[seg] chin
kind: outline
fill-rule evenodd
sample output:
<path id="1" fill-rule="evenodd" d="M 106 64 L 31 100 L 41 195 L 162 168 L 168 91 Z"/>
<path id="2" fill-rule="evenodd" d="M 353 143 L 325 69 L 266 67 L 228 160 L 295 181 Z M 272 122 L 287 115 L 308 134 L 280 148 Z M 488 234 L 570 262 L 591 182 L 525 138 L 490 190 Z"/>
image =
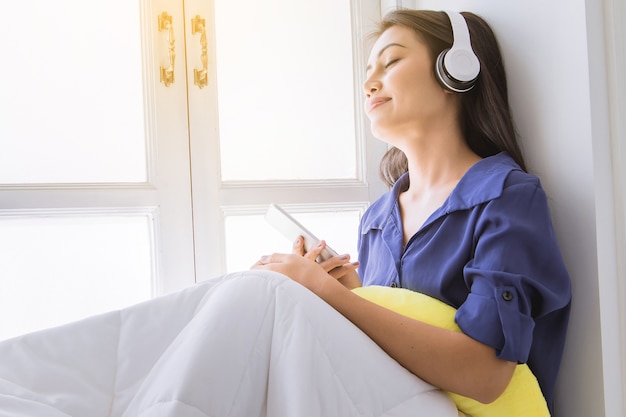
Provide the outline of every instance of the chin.
<path id="1" fill-rule="evenodd" d="M 388 135 L 388 131 L 378 124 L 371 122 L 370 127 L 371 132 L 374 137 L 382 141 L 387 141 L 386 138 Z"/>
<path id="2" fill-rule="evenodd" d="M 372 135 L 377 139 L 390 145 L 394 146 L 393 139 L 392 141 L 393 135 L 390 129 L 384 129 L 382 126 L 371 123 L 371 129 Z"/>

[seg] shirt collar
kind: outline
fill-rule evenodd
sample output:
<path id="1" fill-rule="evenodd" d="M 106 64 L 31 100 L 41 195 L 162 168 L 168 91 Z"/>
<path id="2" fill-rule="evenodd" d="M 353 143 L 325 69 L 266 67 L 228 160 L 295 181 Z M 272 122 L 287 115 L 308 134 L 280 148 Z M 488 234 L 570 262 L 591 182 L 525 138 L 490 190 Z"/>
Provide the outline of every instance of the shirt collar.
<path id="1" fill-rule="evenodd" d="M 505 182 L 510 172 L 521 169 L 515 161 L 505 152 L 501 152 L 495 155 L 480 160 L 467 171 L 438 211 L 442 210 L 446 214 L 460 210 L 465 210 L 498 198 L 503 194 Z M 398 179 L 389 192 L 382 196 L 377 205 L 376 215 L 370 217 L 362 229 L 363 233 L 371 229 L 381 228 L 387 221 L 391 217 L 399 195 L 408 188 L 409 182 L 408 172 Z"/>

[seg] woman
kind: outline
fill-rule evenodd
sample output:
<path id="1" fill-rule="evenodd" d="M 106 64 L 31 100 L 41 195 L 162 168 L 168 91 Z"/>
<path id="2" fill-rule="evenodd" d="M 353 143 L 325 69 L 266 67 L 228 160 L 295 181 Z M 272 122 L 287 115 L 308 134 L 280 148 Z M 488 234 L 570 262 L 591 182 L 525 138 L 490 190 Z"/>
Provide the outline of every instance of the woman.
<path id="1" fill-rule="evenodd" d="M 321 264 L 314 262 L 325 243 L 305 255 L 300 238 L 294 245 L 294 254 L 275 254 L 263 257 L 253 268 L 281 272 L 308 288 L 355 324 L 407 370 L 439 388 L 488 403 L 497 398 L 507 386 L 517 363 L 527 363 L 537 378 L 551 412 L 554 386 L 563 350 L 571 300 L 570 283 L 553 232 L 545 194 L 537 178 L 525 172 L 525 164 L 517 143 L 509 109 L 504 70 L 496 39 L 484 20 L 470 13 L 464 13 L 474 51 L 480 62 L 480 73 L 470 89 L 446 86 L 435 69 L 438 56 L 454 43 L 450 19 L 444 12 L 404 10 L 390 13 L 382 21 L 368 61 L 365 94 L 365 109 L 375 136 L 393 146 L 381 163 L 381 172 L 393 189 L 369 207 L 360 224 L 359 263 L 346 263 L 346 257 L 336 257 Z M 354 270 L 357 266 L 362 283 L 404 287 L 433 296 L 457 308 L 456 320 L 464 333 L 455 333 L 412 320 L 363 299 L 348 290 L 361 284 Z"/>
<path id="2" fill-rule="evenodd" d="M 435 60 L 453 42 L 450 21 L 444 12 L 398 11 L 385 17 L 368 61 L 365 106 L 374 134 L 394 147 L 382 162 L 384 175 L 394 187 L 366 211 L 360 226 L 359 263 L 349 263 L 349 256 L 337 256 L 319 264 L 314 261 L 325 244 L 303 254 L 301 238 L 294 245 L 295 253 L 264 256 L 252 270 L 208 280 L 180 292 L 67 325 L 0 342 L 0 416 L 69 415 L 206 417 L 211 416 L 397 416 L 402 415 L 457 416 L 457 408 L 449 397 L 436 387 L 489 403 L 506 388 L 517 362 L 528 362 L 550 407 L 566 330 L 570 301 L 570 284 L 553 235 L 545 197 L 537 179 L 525 172 L 510 120 L 502 64 L 492 33 L 479 17 L 466 13 L 474 49 L 482 68 L 475 82 L 464 78 L 452 83 L 445 77 L 458 75 L 444 60 L 440 66 L 450 74 L 434 75 Z M 373 303 L 349 290 L 361 283 L 398 286 L 428 294 L 457 308 L 456 320 L 463 333 L 447 331 L 401 315 Z"/>

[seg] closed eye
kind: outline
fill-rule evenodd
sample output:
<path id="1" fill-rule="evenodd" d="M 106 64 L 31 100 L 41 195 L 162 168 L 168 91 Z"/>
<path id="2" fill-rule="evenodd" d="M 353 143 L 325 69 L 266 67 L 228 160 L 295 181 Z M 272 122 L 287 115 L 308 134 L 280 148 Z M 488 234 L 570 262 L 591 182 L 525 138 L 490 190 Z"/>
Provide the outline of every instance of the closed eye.
<path id="1" fill-rule="evenodd" d="M 384 68 L 386 69 L 393 65 L 394 64 L 399 61 L 399 58 L 395 58 L 397 59 L 392 59 L 385 64 Z"/>

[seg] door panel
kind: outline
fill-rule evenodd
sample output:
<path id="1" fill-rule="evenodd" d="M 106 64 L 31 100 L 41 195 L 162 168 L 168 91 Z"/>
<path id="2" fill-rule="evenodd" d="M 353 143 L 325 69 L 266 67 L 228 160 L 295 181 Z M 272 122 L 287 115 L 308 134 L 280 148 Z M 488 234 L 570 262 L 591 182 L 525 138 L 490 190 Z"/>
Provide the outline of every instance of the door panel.
<path id="1" fill-rule="evenodd" d="M 357 148 L 354 100 L 355 95 L 353 58 L 350 2 L 330 0 L 294 3 L 288 0 L 278 0 L 238 2 L 215 0 L 216 63 L 221 161 L 221 177 L 223 181 L 242 181 L 356 179 Z"/>
<path id="2" fill-rule="evenodd" d="M 189 102 L 192 163 L 196 265 L 199 280 L 218 274 L 247 267 L 247 260 L 272 251 L 290 251 L 291 246 L 277 248 L 264 223 L 263 214 L 270 202 L 290 206 L 297 214 L 312 210 L 329 219 L 351 211 L 360 214 L 369 203 L 386 190 L 377 175 L 377 163 L 387 146 L 372 138 L 363 116 L 361 90 L 366 59 L 365 35 L 379 15 L 379 2 L 370 0 L 334 1 L 329 0 L 307 4 L 284 0 L 231 2 L 227 0 L 199 1 L 185 1 L 187 16 L 193 16 L 200 10 L 207 16 L 209 86 L 203 89 L 190 88 Z M 343 229 L 342 242 L 335 241 L 335 247 L 347 240 L 346 248 L 355 258 L 357 231 L 355 226 Z M 329 239 L 321 227 L 316 233 L 322 238 Z M 188 51 L 198 46 L 188 45 Z"/>
<path id="3" fill-rule="evenodd" d="M 0 96 L 0 108 L 11 110 L 0 115 L 0 184 L 146 182 L 147 166 L 143 107 L 141 46 L 138 3 L 121 0 L 92 3 L 65 0 L 61 2 L 26 0 L 9 4 L 10 16 L 20 17 L 3 19 L 0 31 L 3 40 L 12 40 L 3 44 L 3 56 L 12 58 L 0 67 L 0 78 L 3 92 Z"/>
<path id="4" fill-rule="evenodd" d="M 35 324 L 52 325 L 48 319 L 70 320 L 176 290 L 195 283 L 193 245 L 183 11 L 181 2 L 143 0 L 136 2 L 118 0 L 101 2 L 24 0 L 5 6 L 6 16 L 13 16 L 0 25 L 0 39 L 9 40 L 2 51 L 13 58 L 0 67 L 0 105 L 4 110 L 0 115 L 0 232 L 5 250 L 0 251 L 0 291 L 6 311 L 20 312 L 13 332 L 32 330 Z M 174 83 L 167 86 L 160 80 L 161 67 L 167 68 L 172 57 L 177 71 Z M 165 11 L 171 18 L 171 30 L 159 30 L 159 16 Z M 101 302 L 86 302 L 100 293 L 111 295 L 100 297 Z"/>
<path id="5" fill-rule="evenodd" d="M 154 247 L 152 228 L 154 217 L 149 211 L 114 215 L 103 210 L 88 212 L 81 210 L 80 212 L 28 213 L 0 216 L 0 316 L 15 320 L 3 320 L 0 329 L 0 340 L 21 333 L 41 329 L 142 301 L 152 296 L 153 253 Z"/>

